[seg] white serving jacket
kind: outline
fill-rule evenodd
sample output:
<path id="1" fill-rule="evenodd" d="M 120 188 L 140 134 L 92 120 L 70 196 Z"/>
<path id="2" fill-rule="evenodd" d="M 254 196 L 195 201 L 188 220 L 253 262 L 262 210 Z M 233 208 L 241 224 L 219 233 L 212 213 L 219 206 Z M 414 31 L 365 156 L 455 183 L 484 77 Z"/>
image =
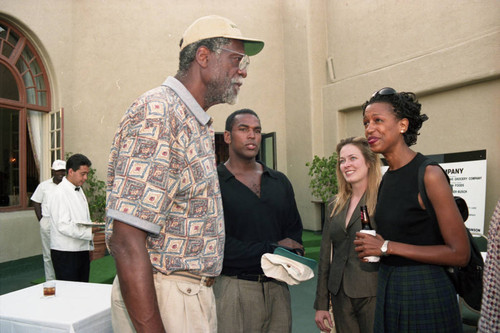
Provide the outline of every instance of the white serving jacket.
<path id="1" fill-rule="evenodd" d="M 51 179 L 46 180 L 39 184 L 30 199 L 33 201 L 41 204 L 42 217 L 49 217 L 48 198 L 50 194 L 58 185 L 53 182 L 53 178 L 49 178 Z"/>
<path id="2" fill-rule="evenodd" d="M 49 208 L 51 220 L 51 249 L 70 252 L 94 250 L 92 239 L 93 240 L 92 227 L 79 224 L 77 222 L 91 222 L 88 204 L 83 189 L 76 191 L 75 186 L 64 177 L 62 181 L 51 194 L 49 198 Z"/>

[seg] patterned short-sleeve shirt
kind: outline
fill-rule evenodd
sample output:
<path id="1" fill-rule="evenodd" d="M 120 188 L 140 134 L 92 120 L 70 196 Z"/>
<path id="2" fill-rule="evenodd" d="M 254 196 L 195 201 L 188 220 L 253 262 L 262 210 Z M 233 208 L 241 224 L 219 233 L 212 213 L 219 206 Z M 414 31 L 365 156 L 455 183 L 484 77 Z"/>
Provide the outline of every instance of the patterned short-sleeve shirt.
<path id="1" fill-rule="evenodd" d="M 106 240 L 108 244 L 113 230 L 113 219 L 118 220 L 148 232 L 147 247 L 152 265 L 156 271 L 166 274 L 181 270 L 205 276 L 216 276 L 221 272 L 224 246 L 224 227 L 222 203 L 216 168 L 214 145 L 214 133 L 211 120 L 185 87 L 173 77 L 169 77 L 162 86 L 145 93 L 134 102 L 123 117 L 114 138 L 109 159 L 107 183 L 107 209 Z"/>
<path id="2" fill-rule="evenodd" d="M 478 332 L 483 333 L 496 333 L 500 332 L 500 199 L 496 206 L 490 221 L 488 235 L 487 256 L 485 261 L 483 277 L 483 292 L 481 310 L 481 315 L 478 326 Z"/>

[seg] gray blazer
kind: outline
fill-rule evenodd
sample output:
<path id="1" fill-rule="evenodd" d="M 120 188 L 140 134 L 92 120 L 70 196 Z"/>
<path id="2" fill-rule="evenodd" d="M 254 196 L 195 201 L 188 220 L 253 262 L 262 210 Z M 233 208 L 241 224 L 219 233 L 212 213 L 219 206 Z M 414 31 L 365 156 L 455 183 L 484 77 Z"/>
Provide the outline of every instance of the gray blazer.
<path id="1" fill-rule="evenodd" d="M 318 279 L 316 295 L 314 306 L 315 310 L 328 310 L 329 302 L 329 293 L 336 295 L 342 285 L 345 294 L 350 298 L 359 298 L 376 296 L 377 282 L 378 263 L 364 263 L 357 257 L 357 253 L 354 248 L 355 233 L 361 229 L 360 206 L 365 204 L 364 195 L 354 210 L 346 229 L 345 223 L 349 202 L 343 210 L 333 217 L 330 217 L 333 206 L 332 202 L 328 203 L 327 215 L 326 215 L 320 250 L 320 259 L 318 267 Z M 372 216 L 370 215 L 372 227 L 376 229 L 376 225 Z M 330 259 L 333 247 L 333 257 L 331 265 Z"/>

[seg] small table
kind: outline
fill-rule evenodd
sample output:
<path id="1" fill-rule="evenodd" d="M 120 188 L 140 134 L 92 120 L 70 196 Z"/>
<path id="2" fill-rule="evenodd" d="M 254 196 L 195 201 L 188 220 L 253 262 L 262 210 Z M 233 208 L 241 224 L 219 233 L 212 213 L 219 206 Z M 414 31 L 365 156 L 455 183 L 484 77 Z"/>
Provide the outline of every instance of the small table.
<path id="1" fill-rule="evenodd" d="M 113 332 L 111 324 L 111 289 L 113 285 L 64 281 L 56 281 L 56 297 L 43 297 L 43 284 L 36 285 L 0 296 L 0 332 L 4 333 L 17 332 L 79 332 L 100 333 Z"/>

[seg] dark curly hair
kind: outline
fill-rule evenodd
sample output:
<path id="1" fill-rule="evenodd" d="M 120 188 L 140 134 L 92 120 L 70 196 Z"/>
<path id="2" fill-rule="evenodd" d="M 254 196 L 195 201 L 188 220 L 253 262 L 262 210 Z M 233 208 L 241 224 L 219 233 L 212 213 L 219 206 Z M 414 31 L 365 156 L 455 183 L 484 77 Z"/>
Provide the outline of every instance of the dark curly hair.
<path id="1" fill-rule="evenodd" d="M 421 105 L 418 101 L 415 94 L 411 92 L 398 92 L 391 88 L 383 88 L 375 93 L 371 98 L 362 105 L 363 115 L 364 116 L 366 108 L 371 104 L 384 102 L 392 105 L 394 109 L 393 110 L 397 119 L 408 119 L 409 124 L 407 131 L 403 134 L 405 143 L 409 146 L 416 144 L 417 140 L 418 132 L 421 128 L 423 122 L 429 119 L 426 114 L 421 114 Z M 394 91 L 394 93 L 384 94 L 378 93 L 385 89 Z"/>

